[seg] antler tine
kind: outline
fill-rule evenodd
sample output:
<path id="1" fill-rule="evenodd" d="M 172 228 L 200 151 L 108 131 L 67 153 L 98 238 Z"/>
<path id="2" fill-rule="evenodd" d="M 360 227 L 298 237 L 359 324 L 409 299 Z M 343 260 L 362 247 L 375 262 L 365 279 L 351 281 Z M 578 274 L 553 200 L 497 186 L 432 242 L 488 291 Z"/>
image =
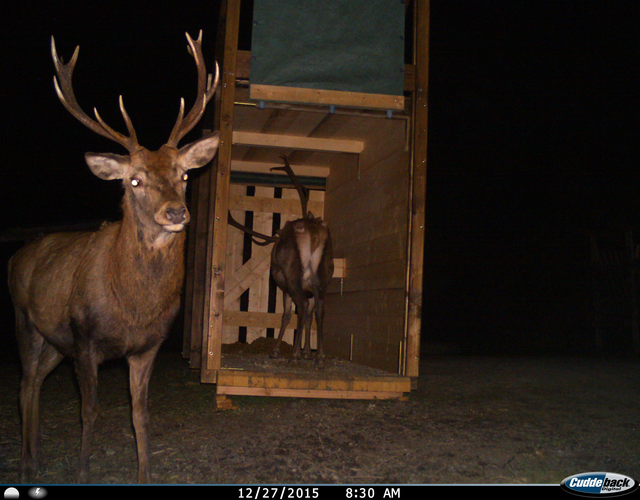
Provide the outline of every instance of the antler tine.
<path id="1" fill-rule="evenodd" d="M 184 114 L 184 99 L 181 99 L 180 111 L 176 122 L 166 145 L 176 147 L 179 141 L 195 126 L 202 116 L 207 104 L 214 94 L 218 84 L 219 78 L 219 68 L 216 62 L 216 73 L 213 85 L 207 85 L 207 74 L 201 45 L 202 41 L 202 31 L 200 31 L 198 38 L 195 42 L 187 32 L 186 35 L 189 45 L 189 51 L 195 60 L 198 73 L 198 82 L 197 99 L 187 116 L 183 118 Z"/>
<path id="2" fill-rule="evenodd" d="M 128 151 L 133 152 L 140 148 L 137 139 L 133 125 L 123 105 L 122 97 L 120 95 L 120 109 L 126 124 L 130 136 L 128 137 L 116 131 L 107 125 L 101 118 L 94 107 L 94 112 L 98 121 L 93 120 L 82 110 L 77 101 L 72 86 L 72 74 L 79 55 L 79 46 L 77 46 L 69 63 L 65 64 L 59 58 L 56 50 L 54 37 L 52 35 L 51 42 L 51 46 L 52 56 L 56 70 L 57 78 L 54 74 L 54 84 L 56 92 L 60 100 L 67 110 L 82 123 L 93 131 L 124 146 Z"/>
<path id="3" fill-rule="evenodd" d="M 309 199 L 309 190 L 305 186 L 300 183 L 292 169 L 287 158 L 284 154 L 280 156 L 284 161 L 285 165 L 281 167 L 273 167 L 269 170 L 282 170 L 286 172 L 292 181 L 301 199 L 302 211 L 303 218 L 308 218 L 307 208 L 307 204 Z"/>

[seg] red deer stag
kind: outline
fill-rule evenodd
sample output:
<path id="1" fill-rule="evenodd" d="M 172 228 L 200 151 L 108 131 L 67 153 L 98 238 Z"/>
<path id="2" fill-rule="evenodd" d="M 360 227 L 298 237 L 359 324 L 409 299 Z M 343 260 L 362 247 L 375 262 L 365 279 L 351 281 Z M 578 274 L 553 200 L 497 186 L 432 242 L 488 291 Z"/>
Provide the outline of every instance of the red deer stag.
<path id="1" fill-rule="evenodd" d="M 137 445 L 139 483 L 150 482 L 148 438 L 148 385 L 155 357 L 178 311 L 184 272 L 184 229 L 189 220 L 185 199 L 187 171 L 204 166 L 215 156 L 219 141 L 218 132 L 177 149 L 178 143 L 198 122 L 218 83 L 218 70 L 213 84 L 207 89 L 207 76 L 202 53 L 201 34 L 195 42 L 187 33 L 188 44 L 198 69 L 198 95 L 192 110 L 185 117 L 183 98 L 177 121 L 166 144 L 153 153 L 138 144 L 134 128 L 120 97 L 120 109 L 129 133 L 128 137 L 109 127 L 95 110 L 96 121 L 85 114 L 76 101 L 72 86 L 72 75 L 78 56 L 77 47 L 69 64 L 63 64 L 57 54 L 53 37 L 51 47 L 57 75 L 54 82 L 58 97 L 69 112 L 91 130 L 116 142 L 128 149 L 128 155 L 86 153 L 85 158 L 90 170 L 102 180 L 123 179 L 122 221 L 104 225 L 96 232 L 51 234 L 26 246 L 13 256 L 9 264 L 9 285 L 15 309 L 17 337 L 23 369 L 20 396 L 22 428 L 21 482 L 34 475 L 39 446 L 39 394 L 43 380 L 66 355 L 74 359 L 82 400 L 82 434 L 78 474 L 78 480 L 85 483 L 88 479 L 91 433 L 97 414 L 97 367 L 105 359 L 125 357 L 129 365 L 133 423 Z"/>
<path id="2" fill-rule="evenodd" d="M 229 213 L 229 224 L 268 242 L 275 242 L 271 255 L 271 274 L 277 286 L 283 291 L 284 303 L 284 310 L 277 343 L 271 355 L 275 358 L 279 357 L 282 338 L 291 318 L 292 301 L 296 304 L 298 323 L 294 341 L 293 360 L 299 360 L 301 356 L 307 359 L 311 359 L 310 334 L 313 311 L 317 322 L 317 341 L 316 364 L 318 368 L 324 368 L 323 335 L 324 303 L 326 291 L 334 271 L 331 236 L 327 224 L 307 211 L 308 191 L 297 179 L 286 156 L 281 156 L 286 164 L 282 167 L 275 167 L 271 170 L 284 170 L 292 180 L 300 196 L 303 217 L 286 223 L 284 227 L 278 231 L 277 236 L 271 237 L 249 230 L 235 221 Z M 305 332 L 305 344 L 303 353 L 301 346 L 303 327 Z"/>

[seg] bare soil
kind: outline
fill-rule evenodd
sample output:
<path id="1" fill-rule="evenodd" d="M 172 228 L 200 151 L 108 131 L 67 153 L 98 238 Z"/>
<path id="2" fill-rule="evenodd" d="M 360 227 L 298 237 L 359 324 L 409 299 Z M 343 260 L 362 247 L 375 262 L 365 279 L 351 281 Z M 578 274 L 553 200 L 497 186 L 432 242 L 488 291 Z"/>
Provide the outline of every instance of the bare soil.
<path id="1" fill-rule="evenodd" d="M 640 478 L 640 369 L 638 360 L 598 358 L 423 356 L 418 386 L 405 401 L 324 400 L 252 397 L 234 397 L 235 410 L 216 410 L 214 386 L 200 384 L 199 377 L 177 353 L 162 353 L 157 361 L 150 389 L 152 476 L 156 483 L 511 483 L 556 483 L 575 473 L 603 470 Z M 93 483 L 135 483 L 137 466 L 128 392 L 128 371 L 123 361 L 103 365 L 99 379 L 100 414 L 95 429 L 90 469 Z M 43 465 L 37 478 L 38 483 L 74 483 L 80 439 L 80 402 L 72 363 L 64 362 L 45 381 L 41 400 Z M 17 483 L 20 451 L 20 421 L 18 407 L 20 367 L 8 362 L 0 367 L 0 483 Z"/>

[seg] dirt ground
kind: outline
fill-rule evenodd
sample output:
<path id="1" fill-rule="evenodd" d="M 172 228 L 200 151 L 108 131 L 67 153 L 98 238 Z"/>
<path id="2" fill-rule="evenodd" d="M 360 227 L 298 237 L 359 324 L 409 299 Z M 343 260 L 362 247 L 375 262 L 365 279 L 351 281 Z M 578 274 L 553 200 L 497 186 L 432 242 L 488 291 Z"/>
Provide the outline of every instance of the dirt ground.
<path id="1" fill-rule="evenodd" d="M 422 356 L 418 389 L 405 401 L 324 400 L 252 397 L 233 397 L 236 410 L 215 410 L 214 386 L 200 384 L 198 372 L 191 371 L 179 353 L 162 353 L 157 360 L 150 390 L 152 472 L 156 483 L 442 483 L 558 483 L 567 476 L 582 472 L 607 470 L 640 479 L 640 368 L 638 359 L 510 357 Z M 133 432 L 130 417 L 127 367 L 122 361 L 103 365 L 99 378 L 100 415 L 95 428 L 90 474 L 94 483 L 135 483 L 137 467 Z M 65 361 L 45 381 L 41 400 L 43 465 L 36 481 L 43 483 L 73 483 L 81 434 L 79 396 L 72 364 Z M 19 365 L 6 363 L 0 366 L 0 483 L 17 483 L 20 451 L 20 420 L 18 411 Z"/>

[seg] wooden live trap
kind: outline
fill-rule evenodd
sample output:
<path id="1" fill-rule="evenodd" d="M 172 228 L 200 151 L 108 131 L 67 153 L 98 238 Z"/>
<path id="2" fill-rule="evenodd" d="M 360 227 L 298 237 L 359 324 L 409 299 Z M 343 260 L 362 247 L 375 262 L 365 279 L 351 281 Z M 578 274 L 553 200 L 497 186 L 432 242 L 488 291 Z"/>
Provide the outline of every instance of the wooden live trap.
<path id="1" fill-rule="evenodd" d="M 192 186 L 191 210 L 193 217 L 189 235 L 185 305 L 184 355 L 192 368 L 200 369 L 202 383 L 215 383 L 218 395 L 249 395 L 348 398 L 398 398 L 410 391 L 417 378 L 420 346 L 426 174 L 429 0 L 402 3 L 402 29 L 405 19 L 410 20 L 400 38 L 412 37 L 410 62 L 405 61 L 403 40 L 399 95 L 316 88 L 306 88 L 275 79 L 277 85 L 254 76 L 259 73 L 273 79 L 273 71 L 257 66 L 261 52 L 256 43 L 256 28 L 270 24 L 261 20 L 267 6 L 284 8 L 294 0 L 254 0 L 252 51 L 238 50 L 241 0 L 222 0 L 216 59 L 221 67 L 221 85 L 216 97 L 214 129 L 221 132 L 221 144 L 211 167 L 203 170 Z M 301 217 L 299 197 L 286 176 L 273 174 L 269 168 L 282 165 L 281 154 L 286 154 L 296 174 L 311 191 L 310 212 L 327 220 L 332 236 L 336 270 L 325 303 L 325 352 L 340 369 L 313 370 L 313 362 L 288 363 L 287 353 L 276 363 L 265 353 L 250 367 L 235 365 L 235 348 L 260 344 L 267 337 L 277 336 L 282 312 L 282 293 L 269 280 L 270 247 L 253 246 L 242 232 L 227 224 L 228 209 L 236 220 L 260 232 L 271 234 L 287 220 Z M 295 316 L 285 339 L 292 344 Z M 276 25 L 295 25 L 294 21 L 284 19 Z M 286 15 L 298 12 L 291 6 Z"/>

